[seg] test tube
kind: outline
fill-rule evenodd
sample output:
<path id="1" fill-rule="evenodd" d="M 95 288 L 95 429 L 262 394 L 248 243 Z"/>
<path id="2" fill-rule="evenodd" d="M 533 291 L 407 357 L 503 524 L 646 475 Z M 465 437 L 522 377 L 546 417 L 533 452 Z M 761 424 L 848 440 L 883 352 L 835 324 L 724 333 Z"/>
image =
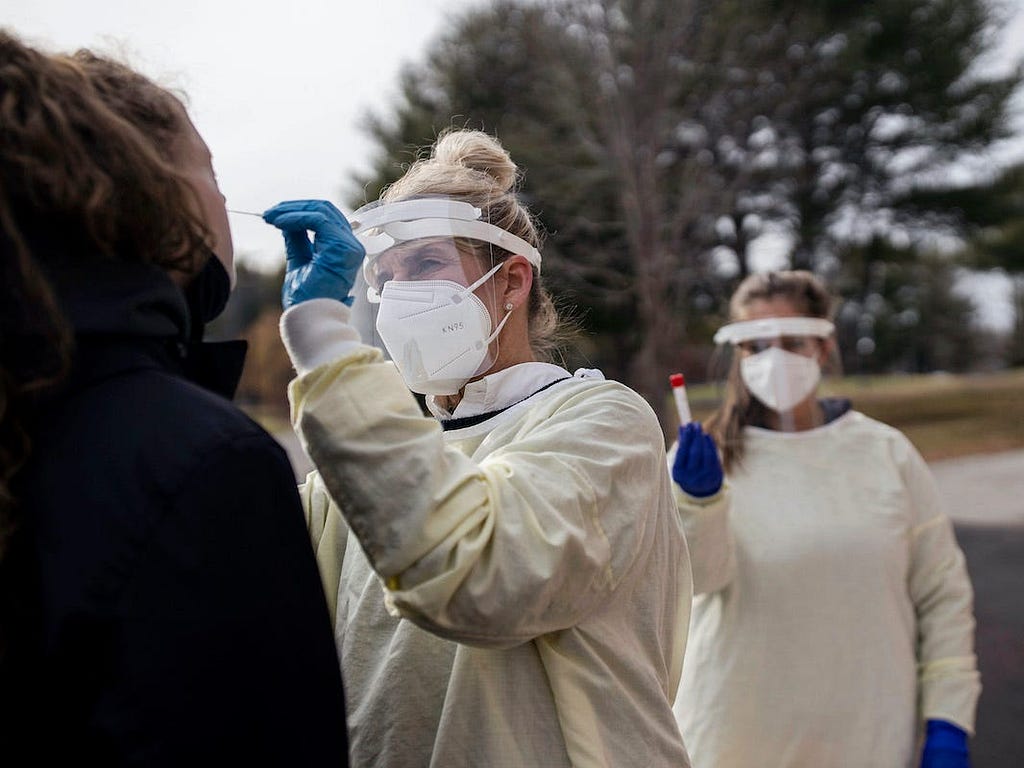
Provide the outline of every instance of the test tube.
<path id="1" fill-rule="evenodd" d="M 687 398 L 685 383 L 685 379 L 682 373 L 675 373 L 670 376 L 670 382 L 679 417 L 680 425 L 684 426 L 692 421 L 692 417 Z"/>

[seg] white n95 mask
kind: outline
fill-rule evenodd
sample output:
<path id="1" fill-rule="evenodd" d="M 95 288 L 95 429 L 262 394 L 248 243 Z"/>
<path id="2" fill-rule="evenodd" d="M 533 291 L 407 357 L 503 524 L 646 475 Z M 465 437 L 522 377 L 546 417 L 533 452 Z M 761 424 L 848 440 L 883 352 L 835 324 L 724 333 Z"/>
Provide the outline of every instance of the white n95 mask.
<path id="1" fill-rule="evenodd" d="M 784 350 L 778 347 L 771 348 L 742 359 L 740 363 L 741 377 L 751 394 L 769 408 L 777 412 L 788 412 L 810 395 L 818 385 L 821 375 L 820 367 L 816 359 Z"/>
<path id="2" fill-rule="evenodd" d="M 485 305 L 473 292 L 501 268 L 501 262 L 467 288 L 451 280 L 393 281 L 384 282 L 376 324 L 376 328 L 387 350 L 410 390 L 424 395 L 447 395 L 456 393 L 474 376 L 482 372 L 494 362 L 489 359 L 489 345 L 498 335 L 511 313 L 507 313 L 492 334 L 490 316 Z"/>

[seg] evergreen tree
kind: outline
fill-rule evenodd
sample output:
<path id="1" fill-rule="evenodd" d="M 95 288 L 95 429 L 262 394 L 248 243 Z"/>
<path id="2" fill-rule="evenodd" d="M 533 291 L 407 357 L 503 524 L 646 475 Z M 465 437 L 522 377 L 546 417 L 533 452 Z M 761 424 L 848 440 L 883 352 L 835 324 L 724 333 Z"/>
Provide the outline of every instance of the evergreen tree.
<path id="1" fill-rule="evenodd" d="M 964 216 L 980 222 L 969 247 L 968 260 L 973 267 L 980 269 L 1000 269 L 1007 273 L 1011 281 L 1011 307 L 1013 318 L 1006 351 L 1006 363 L 1011 366 L 1024 365 L 1024 163 L 1007 169 L 991 186 L 976 188 L 971 195 L 958 201 Z"/>
<path id="2" fill-rule="evenodd" d="M 949 166 L 979 155 L 1008 132 L 1007 103 L 1020 75 L 981 77 L 975 66 L 991 42 L 995 17 L 984 0 L 717 0 L 554 0 L 529 4 L 503 0 L 468 13 L 402 79 L 402 98 L 394 110 L 369 118 L 366 126 L 382 150 L 370 177 L 356 181 L 371 197 L 413 158 L 412 148 L 429 145 L 440 128 L 467 125 L 496 133 L 526 172 L 523 192 L 551 234 L 545 249 L 545 279 L 587 308 L 593 361 L 658 403 L 666 390 L 664 379 L 721 319 L 723 301 L 737 280 L 754 268 L 753 258 L 770 234 L 787 243 L 792 265 L 818 270 L 863 308 L 871 294 L 889 302 L 888 293 L 874 290 L 862 259 L 871 248 L 908 266 L 895 271 L 910 279 L 929 263 L 910 264 L 937 236 L 964 237 L 978 225 L 980 215 L 954 203 L 971 195 L 971 184 L 951 185 Z M 863 364 L 889 368 L 900 355 L 882 360 L 881 349 Z M 897 303 L 883 314 L 905 313 Z M 916 366 L 937 364 L 918 356 Z"/>

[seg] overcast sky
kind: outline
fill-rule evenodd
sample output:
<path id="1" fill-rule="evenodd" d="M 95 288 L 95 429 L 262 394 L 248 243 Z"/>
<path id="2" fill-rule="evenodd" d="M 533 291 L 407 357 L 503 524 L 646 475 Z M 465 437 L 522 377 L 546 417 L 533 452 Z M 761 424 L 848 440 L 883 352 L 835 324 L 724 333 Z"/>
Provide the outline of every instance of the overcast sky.
<path id="1" fill-rule="evenodd" d="M 429 43 L 450 27 L 451 18 L 488 0 L 299 0 L 270 3 L 263 0 L 102 0 L 0 0 L 0 25 L 45 48 L 66 50 L 85 46 L 118 55 L 157 81 L 186 91 L 194 123 L 211 148 L 222 190 L 233 208 L 258 212 L 283 199 L 320 197 L 340 203 L 350 175 L 366 168 L 371 145 L 359 128 L 361 118 L 370 110 L 386 113 L 397 92 L 397 75 L 403 64 L 420 61 Z M 283 256 L 278 233 L 252 216 L 231 216 L 236 252 L 251 263 L 275 266 Z M 997 60 L 1002 66 L 1024 54 L 1024 0 L 1003 0 L 1012 13 Z M 984 312 L 1005 318 L 1005 284 L 986 278 Z"/>
<path id="2" fill-rule="evenodd" d="M 149 0 L 0 0 L 0 25 L 49 50 L 89 47 L 117 55 L 159 82 L 186 91 L 191 117 L 213 153 L 214 165 L 229 207 L 258 212 L 288 198 L 326 198 L 340 204 L 349 174 L 364 168 L 371 146 L 358 127 L 366 111 L 385 109 L 393 99 L 401 65 L 419 60 L 430 41 L 447 29 L 451 16 L 479 4 L 481 0 L 300 0 L 270 3 L 260 0 L 179 0 L 160 2 Z M 278 264 L 283 250 L 278 232 L 254 217 L 231 216 L 237 254 L 264 263 Z"/>

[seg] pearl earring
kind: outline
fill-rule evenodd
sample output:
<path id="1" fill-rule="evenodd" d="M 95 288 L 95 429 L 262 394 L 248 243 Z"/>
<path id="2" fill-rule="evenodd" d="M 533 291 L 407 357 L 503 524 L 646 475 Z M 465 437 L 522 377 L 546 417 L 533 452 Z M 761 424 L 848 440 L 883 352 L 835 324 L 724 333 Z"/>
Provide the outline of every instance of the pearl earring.
<path id="1" fill-rule="evenodd" d="M 509 302 L 504 305 L 504 309 L 508 312 L 511 312 L 514 308 L 514 307 L 513 303 Z"/>

